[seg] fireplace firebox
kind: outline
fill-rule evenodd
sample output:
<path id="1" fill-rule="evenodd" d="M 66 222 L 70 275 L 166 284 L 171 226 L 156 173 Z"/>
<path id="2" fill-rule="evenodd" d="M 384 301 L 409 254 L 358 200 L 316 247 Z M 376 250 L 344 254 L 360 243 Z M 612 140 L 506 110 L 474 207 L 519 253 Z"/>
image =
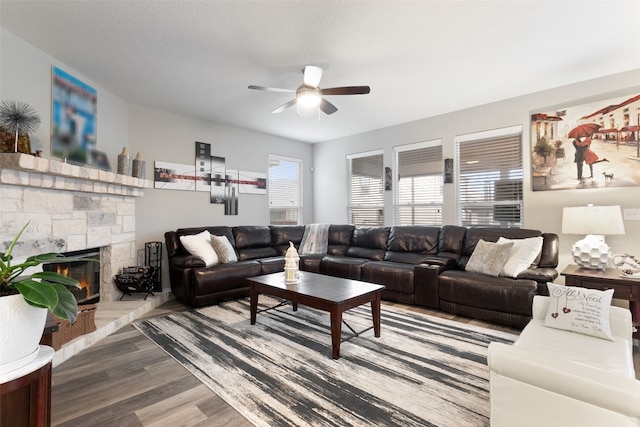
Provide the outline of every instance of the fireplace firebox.
<path id="1" fill-rule="evenodd" d="M 100 248 L 92 248 L 83 250 L 64 253 L 65 256 L 74 257 L 81 257 L 85 259 L 78 261 L 74 261 L 43 264 L 43 271 L 53 271 L 75 279 L 80 283 L 80 288 L 68 287 L 76 298 L 79 305 L 88 304 L 93 304 L 99 302 L 100 298 Z"/>

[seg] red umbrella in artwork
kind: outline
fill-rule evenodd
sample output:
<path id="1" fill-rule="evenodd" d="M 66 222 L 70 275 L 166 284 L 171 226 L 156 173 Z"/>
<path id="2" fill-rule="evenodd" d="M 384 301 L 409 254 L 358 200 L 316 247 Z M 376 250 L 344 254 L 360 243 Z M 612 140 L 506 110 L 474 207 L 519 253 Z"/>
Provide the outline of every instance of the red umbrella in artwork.
<path id="1" fill-rule="evenodd" d="M 597 124 L 593 123 L 586 123 L 577 126 L 571 130 L 568 134 L 568 138 L 576 138 L 589 137 L 593 135 L 594 133 L 598 131 L 601 126 Z"/>

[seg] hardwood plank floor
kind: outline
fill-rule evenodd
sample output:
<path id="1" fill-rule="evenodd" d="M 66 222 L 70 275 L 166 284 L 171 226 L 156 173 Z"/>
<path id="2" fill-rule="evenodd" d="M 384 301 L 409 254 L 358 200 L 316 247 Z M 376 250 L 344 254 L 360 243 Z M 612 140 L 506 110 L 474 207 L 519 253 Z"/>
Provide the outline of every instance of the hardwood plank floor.
<path id="1" fill-rule="evenodd" d="M 251 426 L 249 422 L 162 350 L 132 327 L 128 325 L 53 369 L 52 376 L 52 426 L 76 426 L 125 427 L 142 426 L 149 427 L 180 426 L 184 427 Z M 411 310 L 470 324 L 518 334 L 518 330 L 423 308 L 411 306 Z M 145 317 L 154 317 L 185 310 L 186 307 L 172 299 L 148 313 Z M 636 369 L 636 377 L 640 379 L 640 348 L 637 343 L 634 347 L 634 362 Z M 384 305 L 402 305 L 384 302 Z"/>

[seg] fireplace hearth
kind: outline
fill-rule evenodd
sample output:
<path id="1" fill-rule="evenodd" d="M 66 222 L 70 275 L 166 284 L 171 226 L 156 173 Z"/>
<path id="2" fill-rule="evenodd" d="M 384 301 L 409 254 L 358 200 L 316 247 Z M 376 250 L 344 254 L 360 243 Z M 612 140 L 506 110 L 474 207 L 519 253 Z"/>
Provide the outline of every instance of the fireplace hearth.
<path id="1" fill-rule="evenodd" d="M 100 299 L 100 248 L 90 248 L 82 250 L 64 253 L 65 256 L 74 257 L 81 257 L 87 260 L 56 263 L 51 263 L 43 265 L 43 270 L 56 272 L 75 279 L 80 283 L 80 288 L 68 287 L 76 298 L 79 305 L 97 303 Z"/>

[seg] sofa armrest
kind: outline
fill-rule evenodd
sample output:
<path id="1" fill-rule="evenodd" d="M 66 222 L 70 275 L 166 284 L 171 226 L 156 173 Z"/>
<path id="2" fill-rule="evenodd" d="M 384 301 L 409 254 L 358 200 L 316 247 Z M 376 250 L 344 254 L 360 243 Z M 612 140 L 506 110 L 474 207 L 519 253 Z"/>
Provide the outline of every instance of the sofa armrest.
<path id="1" fill-rule="evenodd" d="M 170 263 L 173 267 L 180 268 L 206 267 L 206 263 L 200 258 L 190 255 L 184 255 L 182 256 L 175 256 L 170 259 Z"/>
<path id="2" fill-rule="evenodd" d="M 533 269 L 529 269 L 525 270 L 518 274 L 517 279 L 527 279 L 534 280 L 540 283 L 553 282 L 558 276 L 558 271 L 553 268 L 537 268 Z"/>
<path id="3" fill-rule="evenodd" d="M 457 261 L 454 258 L 442 256 L 433 255 L 429 256 L 426 256 L 423 261 L 423 264 L 425 264 L 439 267 L 440 271 L 456 268 L 458 267 Z"/>
<path id="4" fill-rule="evenodd" d="M 633 333 L 631 312 L 623 307 L 611 306 L 610 309 L 610 326 L 613 335 L 625 338 L 632 344 L 632 333 Z M 533 300 L 532 309 L 532 318 L 544 321 L 547 311 L 550 298 L 546 296 L 535 295 Z"/>
<path id="5" fill-rule="evenodd" d="M 439 294 L 438 277 L 441 267 L 436 265 L 422 264 L 414 266 L 414 304 L 432 308 L 439 309 Z"/>
<path id="6" fill-rule="evenodd" d="M 488 362 L 490 373 L 491 426 L 514 425 L 515 421 L 521 426 L 560 425 L 566 426 L 638 425 L 640 418 L 640 381 L 603 370 L 561 359 L 561 354 L 552 360 L 540 354 L 513 346 L 495 342 L 490 344 L 488 351 Z"/>

